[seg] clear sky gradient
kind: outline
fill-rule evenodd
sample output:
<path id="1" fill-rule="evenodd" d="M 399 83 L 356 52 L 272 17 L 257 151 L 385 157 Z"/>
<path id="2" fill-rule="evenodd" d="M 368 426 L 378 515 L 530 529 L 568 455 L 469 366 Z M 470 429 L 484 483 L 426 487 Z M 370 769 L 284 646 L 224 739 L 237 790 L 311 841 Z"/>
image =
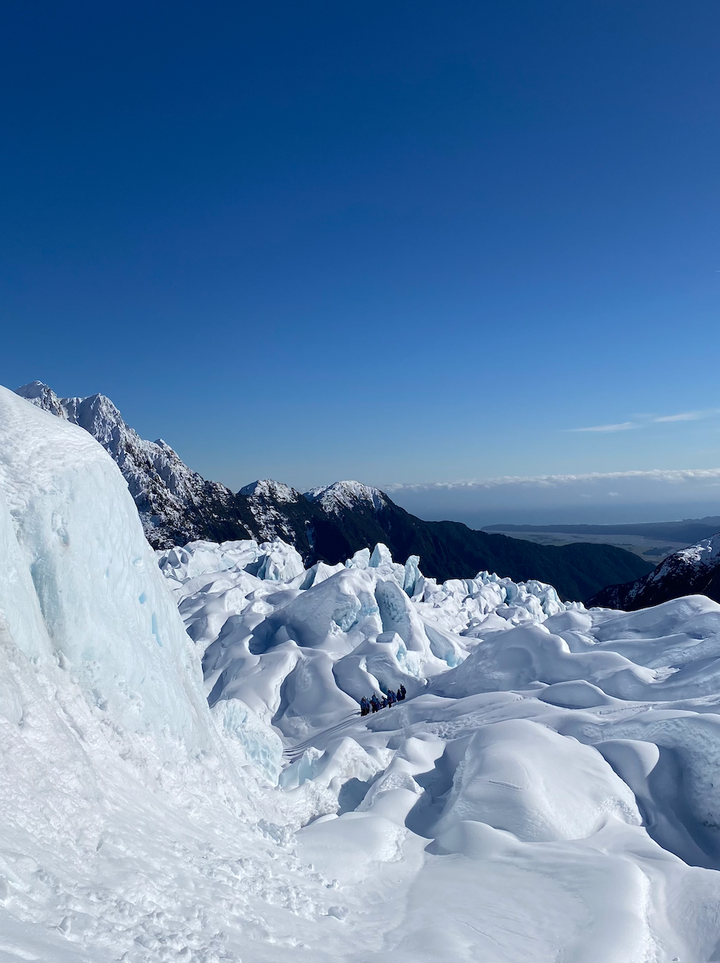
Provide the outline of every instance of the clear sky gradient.
<path id="1" fill-rule="evenodd" d="M 193 468 L 234 487 L 268 475 L 303 488 L 349 476 L 382 486 L 518 477 L 720 467 L 719 317 L 720 253 L 720 4 L 658 0 L 443 2 L 183 2 L 10 2 L 3 6 L 0 35 L 2 117 L 0 234 L 2 329 L 0 381 L 10 387 L 38 378 L 64 396 L 105 392 L 144 437 L 164 437 Z M 654 498 L 639 475 L 632 498 L 608 478 L 589 500 L 611 512 Z M 395 489 L 398 500 L 422 497 L 425 515 L 454 513 L 450 487 L 439 504 L 432 489 Z M 533 499 L 544 483 L 507 484 L 508 506 Z M 701 503 L 720 508 L 718 483 L 700 474 Z M 657 501 L 679 504 L 685 489 L 676 477 L 671 496 Z M 489 489 L 475 486 L 478 510 Z"/>

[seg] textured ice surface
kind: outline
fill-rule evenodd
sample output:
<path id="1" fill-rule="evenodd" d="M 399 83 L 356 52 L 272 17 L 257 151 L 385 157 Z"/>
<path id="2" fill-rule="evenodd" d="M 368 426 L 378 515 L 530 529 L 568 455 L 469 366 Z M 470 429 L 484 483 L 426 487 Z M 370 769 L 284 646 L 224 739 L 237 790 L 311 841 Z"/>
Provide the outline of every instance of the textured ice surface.
<path id="1" fill-rule="evenodd" d="M 422 576 L 422 560 L 394 561 L 383 546 L 357 553 L 346 565 L 302 567 L 295 552 L 281 542 L 193 543 L 153 557 L 117 467 L 89 435 L 0 389 L 0 961 L 110 962 L 362 961 L 377 956 L 412 963 L 475 961 L 502 963 L 709 963 L 720 958 L 720 605 L 697 595 L 631 614 L 564 605 L 549 585 L 513 583 L 489 573 L 439 584 Z M 362 719 L 356 699 L 401 684 L 409 691 L 405 702 Z"/>
<path id="2" fill-rule="evenodd" d="M 302 851 L 325 876 L 338 878 L 340 892 L 358 894 L 363 910 L 342 917 L 365 946 L 403 959 L 588 961 L 711 960 L 720 945 L 720 794 L 715 788 L 720 760 L 720 605 L 697 595 L 632 615 L 562 603 L 552 587 L 535 582 L 518 585 L 489 573 L 439 584 L 422 576 L 417 558 L 401 567 L 380 545 L 317 579 L 296 577 L 281 585 L 229 579 L 218 564 L 217 580 L 188 596 L 193 581 L 177 569 L 172 580 L 189 628 L 205 655 L 206 687 L 216 705 L 239 698 L 282 733 L 287 747 L 280 785 L 303 826 L 296 834 Z M 359 696 L 401 683 L 409 690 L 406 702 L 363 720 L 352 711 Z M 368 933 L 360 920 L 383 899 L 393 927 L 384 939 Z"/>
<path id="3" fill-rule="evenodd" d="M 394 562 L 384 544 L 356 554 L 345 567 L 317 565 L 304 574 L 298 554 L 278 540 L 259 547 L 255 542 L 191 543 L 187 547 L 157 553 L 160 567 L 175 593 L 189 632 L 202 652 L 207 691 L 212 706 L 225 699 L 241 699 L 266 722 L 275 725 L 284 735 L 298 739 L 328 726 L 335 717 L 353 710 L 362 695 L 380 695 L 403 684 L 413 694 L 422 690 L 432 678 L 463 661 L 477 644 L 478 632 L 527 623 L 535 624 L 567 608 L 552 588 L 536 581 L 521 585 L 483 573 L 475 579 L 455 580 L 441 585 L 421 575 L 418 557 L 412 556 L 404 566 Z"/>
<path id="4" fill-rule="evenodd" d="M 136 508 L 114 462 L 87 433 L 69 423 L 55 419 L 4 390 L 0 395 L 0 481 L 4 555 L 13 568 L 3 576 L 3 609 L 11 643 L 42 667 L 61 665 L 76 681 L 89 705 L 101 711 L 114 727 L 148 736 L 164 747 L 180 741 L 202 749 L 208 745 L 208 728 L 201 723 L 202 707 L 196 660 L 139 525 Z M 25 600 L 19 607 L 14 599 L 17 590 Z"/>

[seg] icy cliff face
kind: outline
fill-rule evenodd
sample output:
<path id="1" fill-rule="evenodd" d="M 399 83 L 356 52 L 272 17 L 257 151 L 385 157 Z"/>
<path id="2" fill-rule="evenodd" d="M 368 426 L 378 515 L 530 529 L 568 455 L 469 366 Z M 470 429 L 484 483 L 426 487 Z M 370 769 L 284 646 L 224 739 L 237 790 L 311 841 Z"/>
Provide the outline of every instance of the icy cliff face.
<path id="1" fill-rule="evenodd" d="M 605 606 L 632 611 L 691 594 L 703 594 L 716 601 L 720 601 L 720 533 L 665 558 L 652 573 L 634 582 L 606 587 L 587 602 L 591 606 Z"/>
<path id="2" fill-rule="evenodd" d="M 74 425 L 77 410 L 71 408 L 66 421 L 51 417 L 0 388 L 0 485 L 4 500 L 3 522 L 6 550 L 15 561 L 15 577 L 32 600 L 19 612 L 8 594 L 3 605 L 7 625 L 20 618 L 10 637 L 26 656 L 44 665 L 58 663 L 71 672 L 89 701 L 129 731 L 204 747 L 208 733 L 196 722 L 201 700 L 194 656 L 142 532 L 135 507 L 116 465 L 87 433 Z M 21 620 L 26 609 L 32 620 L 28 627 Z"/>
<path id="3" fill-rule="evenodd" d="M 0 387 L 0 913 L 0 957 L 3 961 L 46 960 L 61 963 L 124 959 L 127 963 L 178 960 L 218 963 L 225 958 L 226 927 L 245 931 L 243 953 L 266 947 L 273 927 L 270 960 L 286 959 L 291 946 L 307 937 L 335 900 L 323 881 L 296 861 L 267 785 L 280 766 L 280 738 L 237 701 L 212 715 L 203 694 L 199 659 L 143 533 L 133 501 L 115 463 L 90 435 L 63 417 L 53 417 Z M 266 565 L 264 575 L 288 576 L 299 563 L 290 551 L 286 567 Z"/>

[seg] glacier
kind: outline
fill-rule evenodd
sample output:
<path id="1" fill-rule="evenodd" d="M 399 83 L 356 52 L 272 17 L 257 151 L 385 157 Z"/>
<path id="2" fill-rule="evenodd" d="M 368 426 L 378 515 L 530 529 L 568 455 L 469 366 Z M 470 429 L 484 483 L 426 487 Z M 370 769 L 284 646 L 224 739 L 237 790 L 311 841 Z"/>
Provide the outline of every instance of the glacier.
<path id="1" fill-rule="evenodd" d="M 562 602 L 551 585 L 515 582 L 490 573 L 439 583 L 422 575 L 422 559 L 396 561 L 382 544 L 359 552 L 342 564 L 305 567 L 297 550 L 282 541 L 195 542 L 152 553 L 130 492 L 114 461 L 88 433 L 0 388 L 0 938 L 0 963 L 107 961 L 358 961 L 379 953 L 403 961 L 486 961 L 490 963 L 709 963 L 720 955 L 720 605 L 698 594 L 632 613 Z M 359 717 L 358 698 L 404 684 L 408 699 L 369 717 Z"/>

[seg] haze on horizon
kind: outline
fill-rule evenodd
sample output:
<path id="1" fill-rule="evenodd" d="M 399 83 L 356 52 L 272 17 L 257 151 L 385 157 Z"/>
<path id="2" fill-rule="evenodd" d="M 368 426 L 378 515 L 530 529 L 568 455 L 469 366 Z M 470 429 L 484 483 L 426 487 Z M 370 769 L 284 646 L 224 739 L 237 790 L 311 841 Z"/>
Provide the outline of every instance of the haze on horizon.
<path id="1" fill-rule="evenodd" d="M 399 504 L 427 518 L 451 517 L 470 522 L 635 521 L 720 514 L 720 403 L 717 386 L 720 274 L 718 109 L 720 8 L 706 0 L 683 9 L 672 3 L 462 3 L 205 5 L 145 6 L 133 0 L 116 8 L 86 2 L 8 6 L 0 33 L 5 145 L 0 161 L 5 186 L 1 225 L 3 327 L 0 382 L 12 388 L 38 378 L 62 395 L 107 394 L 144 438 L 165 438 L 192 468 L 235 489 L 257 477 L 276 477 L 301 489 L 350 477 L 383 487 Z"/>

